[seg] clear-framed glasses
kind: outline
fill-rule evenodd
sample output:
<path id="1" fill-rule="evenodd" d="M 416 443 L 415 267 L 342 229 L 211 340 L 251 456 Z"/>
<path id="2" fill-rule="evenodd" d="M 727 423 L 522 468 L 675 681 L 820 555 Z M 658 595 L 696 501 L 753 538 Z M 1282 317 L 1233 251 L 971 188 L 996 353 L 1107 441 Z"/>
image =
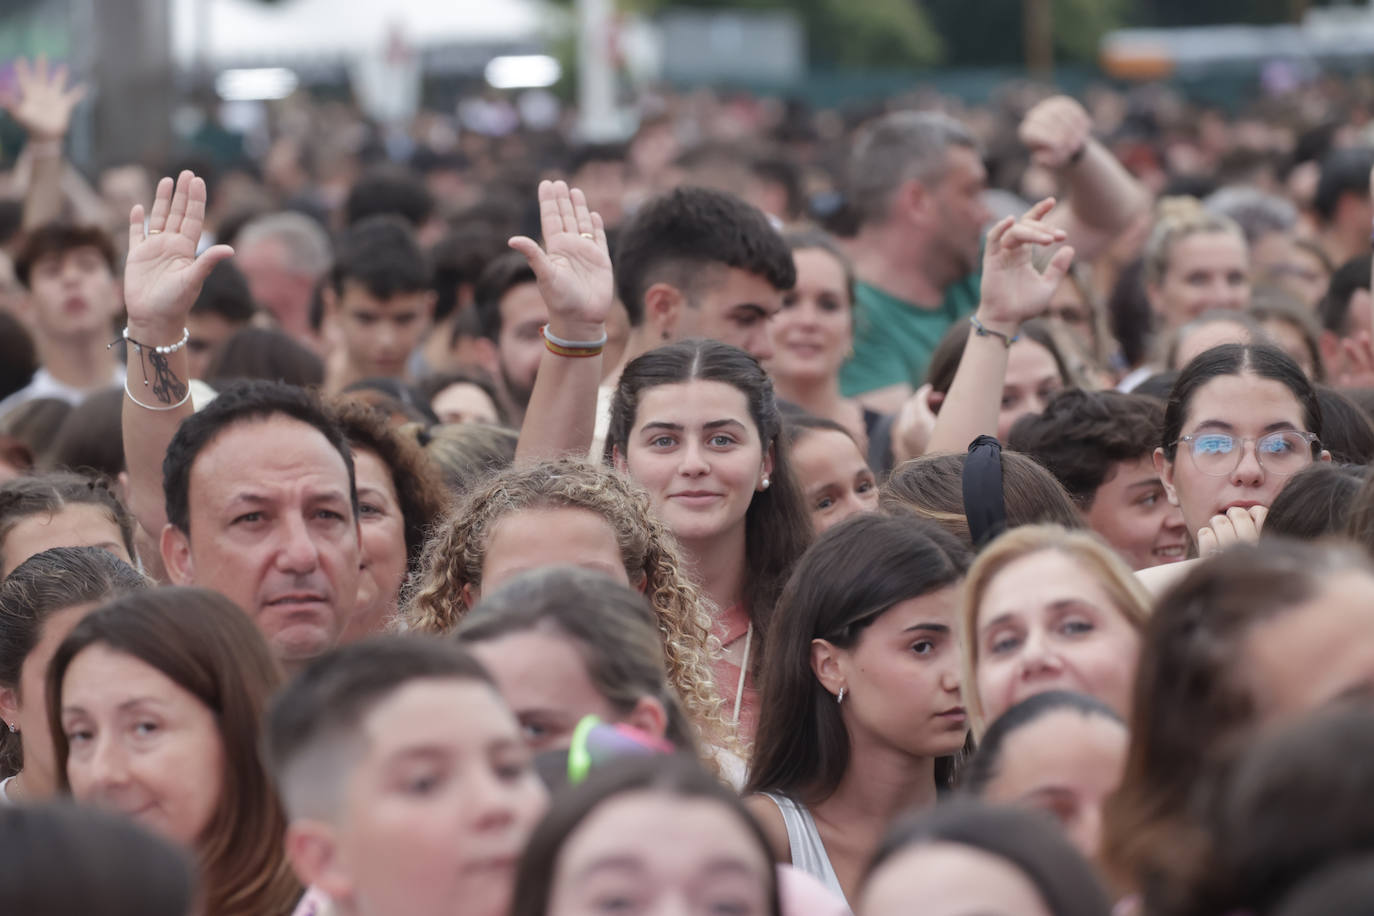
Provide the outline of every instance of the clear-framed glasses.
<path id="1" fill-rule="evenodd" d="M 1178 445 L 1185 446 L 1196 469 L 1210 476 L 1227 476 L 1237 468 L 1244 452 L 1244 443 L 1254 443 L 1256 459 L 1265 471 L 1280 476 L 1289 476 L 1311 464 L 1314 452 L 1319 445 L 1319 437 L 1314 433 L 1296 430 L 1283 430 L 1258 437 L 1237 437 L 1226 433 L 1210 432 L 1184 436 L 1177 440 Z"/>

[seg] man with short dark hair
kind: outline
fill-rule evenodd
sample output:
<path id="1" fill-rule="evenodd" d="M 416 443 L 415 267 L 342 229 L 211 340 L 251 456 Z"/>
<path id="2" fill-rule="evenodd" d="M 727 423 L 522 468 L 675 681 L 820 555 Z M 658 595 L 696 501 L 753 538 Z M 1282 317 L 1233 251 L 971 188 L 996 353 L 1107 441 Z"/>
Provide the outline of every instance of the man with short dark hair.
<path id="1" fill-rule="evenodd" d="M 868 126 L 855 141 L 851 159 L 848 195 L 860 228 L 851 246 L 857 280 L 854 354 L 840 375 L 843 393 L 880 412 L 894 413 L 923 381 L 930 356 L 950 325 L 974 312 L 979 300 L 978 273 L 981 232 L 990 215 L 982 200 L 988 178 L 973 134 L 955 119 L 941 113 L 901 111 L 888 114 Z M 1022 121 L 1019 136 L 1037 164 L 1058 173 L 1069 192 L 1070 206 L 1058 208 L 1048 219 L 1067 232 L 1066 242 L 1086 262 L 1149 207 L 1149 194 L 1092 135 L 1092 123 L 1080 104 L 1065 95 L 1041 101 Z"/>
<path id="2" fill-rule="evenodd" d="M 146 534 L 158 545 L 171 581 L 210 588 L 235 601 L 258 625 L 283 663 L 293 667 L 333 647 L 354 609 L 360 560 L 356 489 L 350 452 L 342 435 L 305 392 L 275 383 L 258 383 L 227 389 L 199 415 L 191 412 L 186 350 L 188 313 L 210 271 L 234 252 L 219 244 L 196 256 L 205 210 L 205 183 L 187 171 L 175 183 L 163 178 L 145 228 L 143 207 L 134 207 L 130 217 L 130 252 L 125 273 L 130 373 L 123 411 L 123 437 L 130 481 L 130 505 Z"/>
<path id="3" fill-rule="evenodd" d="M 1370 251 L 1370 226 L 1374 211 L 1370 198 L 1370 176 L 1374 163 L 1374 149 L 1366 148 L 1335 149 L 1323 158 L 1312 208 L 1318 222 L 1318 239 L 1332 264 L 1341 264 Z"/>
<path id="4" fill-rule="evenodd" d="M 548 319 L 547 309 L 537 287 L 535 275 L 524 258 L 516 252 L 507 252 L 490 262 L 479 277 L 474 290 L 474 310 L 482 335 L 491 345 L 491 355 L 483 366 L 500 380 L 507 411 L 518 419 L 524 416 L 544 349 L 542 330 Z"/>
<path id="5" fill-rule="evenodd" d="M 49 222 L 28 234 L 16 259 L 16 275 L 26 294 L 19 299 L 18 315 L 33 336 L 40 366 L 29 384 L 0 402 L 0 415 L 27 401 L 39 398 L 57 398 L 76 405 L 94 391 L 124 383 L 124 369 L 108 346 L 115 335 L 112 323 L 120 309 L 112 245 L 104 229 Z"/>
<path id="6" fill-rule="evenodd" d="M 209 275 L 188 316 L 189 339 L 187 345 L 192 378 L 205 379 L 210 366 L 233 334 L 249 325 L 256 311 L 246 279 L 231 260 L 217 264 Z"/>
<path id="7" fill-rule="evenodd" d="M 1056 396 L 1041 414 L 1025 416 L 1012 427 L 1007 446 L 1030 456 L 1053 473 L 1073 499 L 1088 525 L 1108 542 L 1136 570 L 1187 558 L 1188 534 L 1179 507 L 1171 505 L 1152 458 L 1162 436 L 1164 409 L 1161 402 L 1144 396 L 1116 392 L 1071 389 Z"/>
<path id="8" fill-rule="evenodd" d="M 331 356 L 326 390 L 338 391 L 352 383 L 369 378 L 407 379 L 409 362 L 432 323 L 435 296 L 432 286 L 432 268 L 409 226 L 397 215 L 372 216 L 350 227 L 338 246 L 336 260 L 322 293 L 329 338 L 339 351 Z"/>

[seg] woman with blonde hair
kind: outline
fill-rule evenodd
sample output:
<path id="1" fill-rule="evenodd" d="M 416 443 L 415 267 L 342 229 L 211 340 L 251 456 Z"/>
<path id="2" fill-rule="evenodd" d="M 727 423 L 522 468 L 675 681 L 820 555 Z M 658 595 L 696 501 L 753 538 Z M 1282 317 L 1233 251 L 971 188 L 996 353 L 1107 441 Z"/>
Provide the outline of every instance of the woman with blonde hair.
<path id="1" fill-rule="evenodd" d="M 532 569 L 561 565 L 592 569 L 644 593 L 658 619 L 670 681 L 705 742 L 729 747 L 732 730 L 723 716 L 711 672 L 711 660 L 717 647 L 711 634 L 712 617 L 698 587 L 685 575 L 679 547 L 651 510 L 647 494 L 611 469 L 566 459 L 508 469 L 473 489 L 436 530 L 426 547 L 403 617 L 408 629 L 428 633 L 450 633 L 483 594 Z"/>
<path id="2" fill-rule="evenodd" d="M 1025 697 L 1051 690 L 1068 690 L 1098 698 L 1124 717 L 1129 714 L 1131 691 L 1142 632 L 1150 612 L 1149 597 L 1125 563 L 1106 544 L 1087 531 L 1070 531 L 1050 524 L 1016 527 L 990 543 L 971 566 L 964 589 L 960 617 L 965 701 L 976 737 L 981 738 L 988 724 Z"/>
<path id="3" fill-rule="evenodd" d="M 1249 251 L 1242 229 L 1228 217 L 1207 212 L 1197 199 L 1189 197 L 1163 198 L 1157 205 L 1155 222 L 1145 245 L 1143 270 L 1147 296 L 1159 330 L 1175 328 L 1210 310 L 1243 310 L 1250 304 L 1251 280 Z"/>

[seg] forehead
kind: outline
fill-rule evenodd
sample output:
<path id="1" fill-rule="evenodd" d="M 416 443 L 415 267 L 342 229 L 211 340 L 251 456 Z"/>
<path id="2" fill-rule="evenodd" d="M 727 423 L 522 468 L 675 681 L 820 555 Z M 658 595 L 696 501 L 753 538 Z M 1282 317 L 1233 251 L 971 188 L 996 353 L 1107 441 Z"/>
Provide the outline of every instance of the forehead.
<path id="1" fill-rule="evenodd" d="M 718 381 L 693 380 L 685 382 L 660 385 L 645 390 L 640 394 L 636 425 L 652 423 L 671 423 L 684 426 L 698 425 L 719 420 L 734 420 L 751 429 L 754 425 L 745 394 L 734 386 Z"/>
<path id="2" fill-rule="evenodd" d="M 499 309 L 502 319 L 503 325 L 514 325 L 533 320 L 547 320 L 547 308 L 535 283 L 531 282 L 518 283 L 506 291 L 499 300 Z"/>
<path id="3" fill-rule="evenodd" d="M 1191 234 L 1179 240 L 1174 244 L 1170 253 L 1172 261 L 1180 265 L 1185 263 L 1191 266 L 1203 266 L 1212 265 L 1229 267 L 1237 265 L 1244 266 L 1247 259 L 1247 251 L 1243 240 L 1228 232 L 1205 232 Z"/>
<path id="4" fill-rule="evenodd" d="M 93 245 L 76 245 L 68 247 L 56 247 L 43 251 L 34 258 L 32 265 L 35 268 L 42 266 L 52 266 L 63 263 L 69 258 L 78 258 L 82 260 L 94 259 L 106 265 L 104 253 L 97 247 Z"/>
<path id="5" fill-rule="evenodd" d="M 994 614 L 1011 609 L 1035 610 L 1065 600 L 1084 600 L 1101 607 L 1114 608 L 1104 585 L 1086 562 L 1059 549 L 1044 548 L 1018 557 L 999 569 L 986 584 L 981 604 L 985 606 L 978 616 L 981 621 L 989 620 Z"/>
<path id="6" fill-rule="evenodd" d="M 986 171 L 980 154 L 973 148 L 956 144 L 948 147 L 946 154 L 946 170 L 943 183 L 958 185 L 981 184 L 986 178 Z"/>
<path id="7" fill-rule="evenodd" d="M 724 310 L 740 304 L 755 304 L 767 307 L 771 304 L 780 308 L 782 292 L 774 287 L 766 278 L 735 267 L 718 268 L 705 271 L 700 279 L 696 297 L 699 307 L 712 310 Z"/>
<path id="8" fill-rule="evenodd" d="M 68 666 L 63 682 L 64 699 L 89 696 L 113 704 L 119 703 L 132 696 L 164 698 L 195 698 L 163 672 L 133 655 L 115 650 L 103 643 L 95 643 L 77 653 Z"/>
<path id="9" fill-rule="evenodd" d="M 855 442 L 845 433 L 827 429 L 809 430 L 794 444 L 791 451 L 792 462 L 802 475 L 828 468 L 867 465 Z"/>
<path id="10" fill-rule="evenodd" d="M 340 299 L 342 307 L 360 309 L 385 313 L 413 311 L 422 304 L 428 293 L 424 290 L 399 292 L 387 298 L 382 298 L 373 294 L 365 284 L 353 278 L 347 278 L 344 282 Z"/>
<path id="11" fill-rule="evenodd" d="M 845 282 L 845 267 L 830 251 L 816 247 L 798 249 L 793 252 L 794 263 L 797 270 L 798 284 L 807 283 L 834 286 L 843 286 Z"/>
<path id="12" fill-rule="evenodd" d="M 1009 349 L 1006 375 L 1008 384 L 1019 382 L 1039 382 L 1048 377 L 1059 379 L 1059 370 L 1052 353 L 1044 346 L 1028 338 L 1024 338 Z"/>
<path id="13" fill-rule="evenodd" d="M 1248 373 L 1217 376 L 1198 387 L 1189 401 L 1185 417 L 1185 427 L 1209 421 L 1225 422 L 1240 429 L 1262 428 L 1274 423 L 1287 422 L 1300 429 L 1305 427 L 1302 406 L 1293 392 L 1282 382 Z"/>
<path id="14" fill-rule="evenodd" d="M 190 475 L 190 487 L 200 500 L 223 502 L 233 498 L 239 488 L 247 486 L 276 486 L 308 484 L 319 487 L 335 487 L 347 494 L 349 487 L 348 469 L 343 457 L 320 431 L 309 424 L 281 414 L 266 417 L 239 420 L 220 430 L 194 458 Z"/>
<path id="15" fill-rule="evenodd" d="M 874 631 L 901 631 L 921 623 L 931 623 L 949 626 L 953 631 L 960 590 L 955 586 L 947 586 L 920 596 L 900 601 L 879 616 L 869 628 Z"/>
<path id="16" fill-rule="evenodd" d="M 1114 780 L 1119 774 L 1126 750 L 1128 732 L 1122 724 L 1101 715 L 1086 715 L 1073 709 L 1061 709 L 1046 713 L 1007 735 L 995 783 L 1035 783 L 1064 782 L 1078 775 L 1089 775 Z"/>
<path id="17" fill-rule="evenodd" d="M 742 861 L 757 865 L 762 872 L 769 867 L 764 852 L 739 816 L 716 799 L 678 796 L 656 791 L 643 790 L 622 793 L 601 803 L 570 835 L 565 845 L 566 872 L 576 872 L 603 857 L 630 855 L 664 864 L 690 865 L 704 857 Z M 656 835 L 664 841 L 644 844 L 643 836 Z"/>
<path id="18" fill-rule="evenodd" d="M 492 687 L 481 681 L 457 677 L 423 677 L 405 682 L 375 703 L 363 718 L 359 731 L 366 741 L 371 757 L 380 758 L 414 746 L 456 748 L 474 745 L 481 746 L 492 740 L 517 736 L 514 720 Z"/>

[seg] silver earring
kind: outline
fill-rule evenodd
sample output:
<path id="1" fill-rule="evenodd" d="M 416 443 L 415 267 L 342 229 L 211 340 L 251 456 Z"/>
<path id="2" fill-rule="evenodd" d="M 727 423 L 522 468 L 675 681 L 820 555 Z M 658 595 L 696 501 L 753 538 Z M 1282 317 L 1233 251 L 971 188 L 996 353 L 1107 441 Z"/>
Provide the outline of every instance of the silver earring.
<path id="1" fill-rule="evenodd" d="M 842 686 L 839 691 L 837 697 L 837 704 L 842 704 L 844 700 L 847 690 L 846 688 Z"/>
<path id="2" fill-rule="evenodd" d="M 9 731 L 12 733 L 17 733 L 18 729 L 16 725 L 11 722 L 8 726 Z"/>

